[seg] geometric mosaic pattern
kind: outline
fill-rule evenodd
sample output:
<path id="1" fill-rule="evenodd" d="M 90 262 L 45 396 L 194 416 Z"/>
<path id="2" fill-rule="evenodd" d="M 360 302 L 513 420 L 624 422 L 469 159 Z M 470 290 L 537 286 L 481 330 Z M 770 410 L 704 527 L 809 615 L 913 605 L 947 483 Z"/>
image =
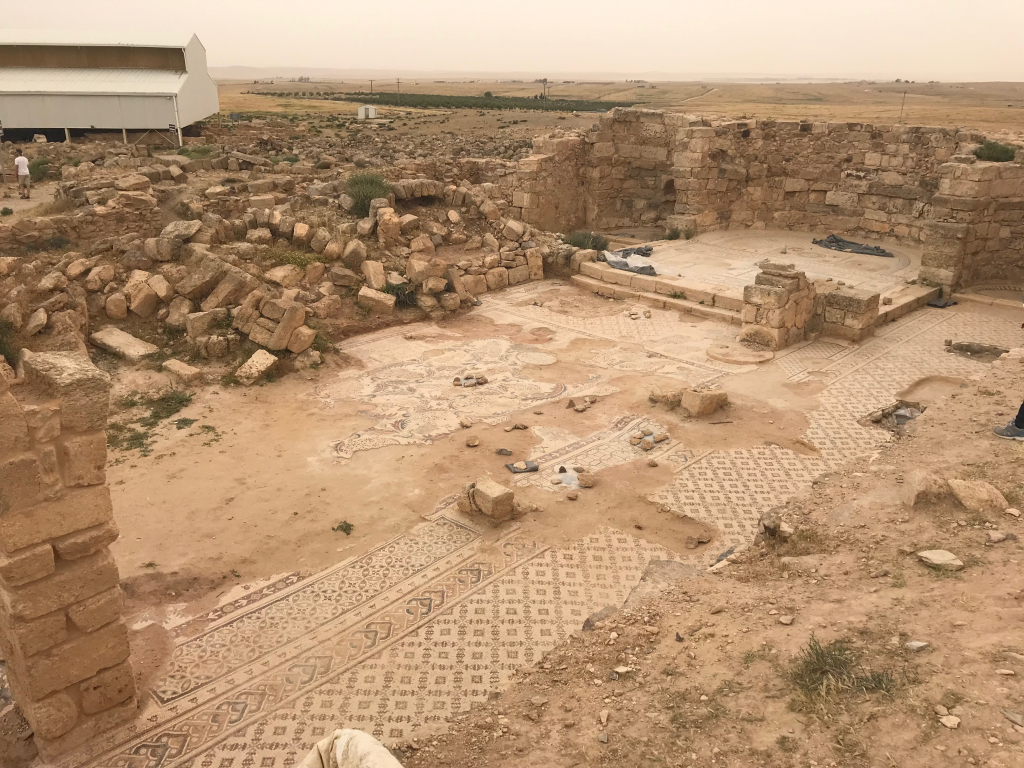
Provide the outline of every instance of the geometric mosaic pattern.
<path id="1" fill-rule="evenodd" d="M 288 768 L 302 759 L 312 744 L 337 727 L 361 728 L 390 744 L 443 731 L 448 719 L 508 685 L 514 671 L 533 662 L 579 627 L 589 613 L 624 601 L 652 559 L 703 559 L 751 540 L 760 514 L 806 488 L 817 475 L 876 449 L 888 438 L 885 430 L 862 428 L 856 421 L 922 377 L 938 374 L 970 378 L 982 375 L 986 364 L 943 352 L 944 337 L 1007 345 L 1018 333 L 1013 323 L 973 314 L 923 310 L 888 325 L 860 346 L 815 341 L 786 351 L 771 361 L 793 383 L 813 378 L 825 385 L 802 439 L 818 452 L 807 456 L 770 444 L 745 449 L 697 451 L 672 439 L 646 454 L 628 443 L 630 434 L 645 427 L 659 432 L 661 426 L 640 415 L 618 414 L 604 430 L 583 437 L 535 426 L 541 442 L 532 457 L 541 469 L 509 480 L 557 491 L 550 481 L 560 465 L 583 465 L 593 471 L 652 455 L 673 469 L 673 480 L 650 497 L 678 513 L 718 527 L 723 539 L 714 552 L 680 555 L 606 527 L 565 548 L 550 548 L 525 539 L 516 525 L 493 531 L 459 515 L 449 496 L 423 524 L 363 555 L 304 579 L 292 574 L 174 629 L 175 647 L 165 673 L 148 694 L 138 720 L 97 739 L 61 763 L 67 768 Z M 335 456 L 342 462 L 355 451 L 404 441 L 422 443 L 455 430 L 462 416 L 498 422 L 519 409 L 567 396 L 599 392 L 620 372 L 652 372 L 697 385 L 745 368 L 710 361 L 683 333 L 676 313 L 654 310 L 650 318 L 632 320 L 620 314 L 578 319 L 529 302 L 540 289 L 535 283 L 485 297 L 480 312 L 496 322 L 552 329 L 552 342 L 523 345 L 499 339 L 474 340 L 424 324 L 393 329 L 347 341 L 344 351 L 362 361 L 363 367 L 316 391 L 325 408 L 341 397 L 369 402 L 378 421 L 372 430 L 338 439 Z M 617 342 L 588 362 L 602 371 L 575 389 L 531 379 L 529 372 L 577 337 Z M 480 388 L 453 388 L 453 375 L 483 367 L 491 382 Z M 736 329 L 703 324 L 712 340 L 732 340 Z"/>

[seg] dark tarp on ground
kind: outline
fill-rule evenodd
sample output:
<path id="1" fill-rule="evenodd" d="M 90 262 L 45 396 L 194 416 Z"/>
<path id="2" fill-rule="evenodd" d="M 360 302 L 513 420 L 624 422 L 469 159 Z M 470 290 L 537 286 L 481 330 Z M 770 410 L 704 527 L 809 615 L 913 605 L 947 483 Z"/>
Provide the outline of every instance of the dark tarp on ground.
<path id="1" fill-rule="evenodd" d="M 629 248 L 614 252 L 605 251 L 598 256 L 598 260 L 604 260 L 611 268 L 647 276 L 658 276 L 655 268 L 649 264 L 630 264 L 629 257 L 649 257 L 653 250 L 649 245 L 637 248 Z"/>
<path id="2" fill-rule="evenodd" d="M 813 244 L 826 248 L 839 251 L 854 253 L 865 255 L 873 255 L 890 258 L 895 255 L 879 246 L 866 245 L 847 240 L 834 234 L 819 240 L 812 240 Z"/>

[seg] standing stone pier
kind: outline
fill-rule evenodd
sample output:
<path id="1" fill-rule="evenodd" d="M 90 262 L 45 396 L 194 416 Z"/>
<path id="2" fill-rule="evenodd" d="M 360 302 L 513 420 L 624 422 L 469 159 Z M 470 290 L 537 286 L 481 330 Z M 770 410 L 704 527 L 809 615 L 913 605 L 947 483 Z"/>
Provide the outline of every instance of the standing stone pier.
<path id="1" fill-rule="evenodd" d="M 12 384 L 0 373 L 0 650 L 7 662 L 10 688 L 33 730 L 42 757 L 51 758 L 86 741 L 102 731 L 135 715 L 137 706 L 135 680 L 129 658 L 128 632 L 122 614 L 118 569 L 108 548 L 118 535 L 105 476 L 106 436 L 110 379 L 81 353 L 58 352 L 23 354 L 24 380 Z"/>

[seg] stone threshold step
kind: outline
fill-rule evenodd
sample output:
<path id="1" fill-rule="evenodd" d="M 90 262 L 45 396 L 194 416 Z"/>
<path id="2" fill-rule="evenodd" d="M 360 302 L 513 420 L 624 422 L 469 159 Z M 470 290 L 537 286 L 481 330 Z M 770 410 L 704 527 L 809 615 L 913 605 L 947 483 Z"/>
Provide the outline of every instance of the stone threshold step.
<path id="1" fill-rule="evenodd" d="M 619 299 L 637 301 L 655 308 L 682 311 L 702 318 L 713 319 L 736 325 L 741 325 L 740 313 L 733 310 L 701 304 L 699 302 L 681 299 L 606 282 L 581 275 L 573 275 L 571 281 L 574 285 L 599 295 Z"/>
<path id="2" fill-rule="evenodd" d="M 585 262 L 580 265 L 580 273 L 584 276 L 604 282 L 632 288 L 639 291 L 664 295 L 697 303 L 738 312 L 742 311 L 744 302 L 742 293 L 731 292 L 724 287 L 669 275 L 648 276 L 615 269 L 602 262 Z"/>

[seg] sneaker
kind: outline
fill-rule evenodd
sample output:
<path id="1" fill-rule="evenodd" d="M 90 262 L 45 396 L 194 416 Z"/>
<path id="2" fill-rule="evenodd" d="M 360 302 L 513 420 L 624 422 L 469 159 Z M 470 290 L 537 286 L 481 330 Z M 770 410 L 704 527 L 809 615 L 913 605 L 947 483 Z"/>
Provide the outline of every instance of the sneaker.
<path id="1" fill-rule="evenodd" d="M 993 429 L 994 434 L 1001 438 L 1015 440 L 1024 442 L 1024 428 L 1016 427 L 1015 421 L 1011 421 L 1005 427 L 997 427 Z"/>

